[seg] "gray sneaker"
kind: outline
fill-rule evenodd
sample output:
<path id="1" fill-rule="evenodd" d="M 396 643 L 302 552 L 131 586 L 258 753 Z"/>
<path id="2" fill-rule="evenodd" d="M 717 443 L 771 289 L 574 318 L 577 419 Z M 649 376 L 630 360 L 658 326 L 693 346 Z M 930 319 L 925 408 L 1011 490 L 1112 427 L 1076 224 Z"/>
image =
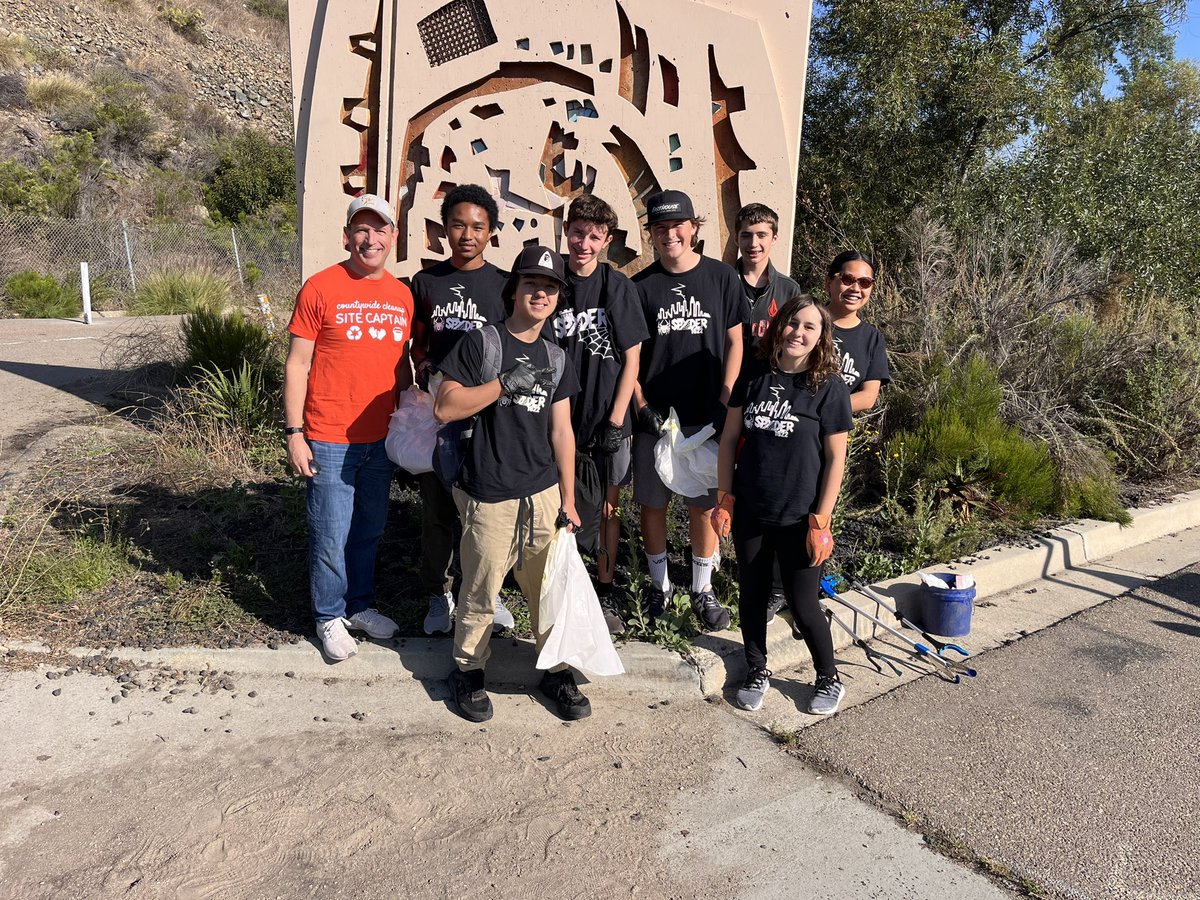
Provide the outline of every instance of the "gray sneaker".
<path id="1" fill-rule="evenodd" d="M 427 615 L 424 620 L 423 629 L 426 634 L 448 633 L 452 631 L 452 618 L 455 608 L 455 602 L 452 594 L 448 592 L 443 595 L 431 595 L 428 602 L 429 606 Z"/>
<path id="2" fill-rule="evenodd" d="M 766 611 L 767 616 L 766 621 L 768 625 L 772 623 L 776 617 L 777 613 L 786 605 L 786 597 L 782 590 L 776 590 L 774 588 L 769 596 Z"/>
<path id="3" fill-rule="evenodd" d="M 515 620 L 512 613 L 504 604 L 501 597 L 498 594 L 495 600 L 495 611 L 493 625 L 494 632 L 515 628 Z"/>
<path id="4" fill-rule="evenodd" d="M 807 712 L 814 715 L 830 715 L 836 712 L 845 693 L 845 689 L 837 676 L 818 676 L 815 686 L 814 694 L 809 703 Z"/>
<path id="5" fill-rule="evenodd" d="M 737 707 L 744 710 L 755 711 L 761 709 L 764 701 L 765 694 L 769 687 L 769 678 L 772 673 L 764 668 L 751 668 L 742 686 L 737 692 L 735 702 Z"/>

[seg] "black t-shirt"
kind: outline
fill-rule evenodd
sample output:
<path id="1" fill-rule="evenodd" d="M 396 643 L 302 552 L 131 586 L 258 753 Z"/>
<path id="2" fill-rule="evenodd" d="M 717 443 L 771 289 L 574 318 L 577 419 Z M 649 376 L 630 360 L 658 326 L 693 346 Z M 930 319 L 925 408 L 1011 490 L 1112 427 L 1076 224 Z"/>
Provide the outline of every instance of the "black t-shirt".
<path id="1" fill-rule="evenodd" d="M 791 374 L 775 372 L 763 361 L 755 360 L 745 366 L 731 393 L 730 407 L 741 409 L 744 440 L 734 472 L 735 519 L 748 516 L 754 522 L 777 526 L 798 524 L 815 510 L 824 462 L 823 440 L 826 435 L 849 431 L 853 423 L 848 390 L 842 381 L 832 376 L 813 393 L 808 373 Z"/>
<path id="2" fill-rule="evenodd" d="M 568 271 L 571 287 L 566 300 L 552 318 L 553 339 L 566 351 L 568 360 L 578 375 L 581 389 L 572 402 L 572 418 L 577 444 L 581 447 L 591 440 L 597 427 L 609 417 L 626 350 L 646 340 L 648 336 L 637 293 L 628 278 L 601 262 L 590 276 L 582 278 Z M 625 419 L 625 433 L 629 433 L 629 414 Z"/>
<path id="3" fill-rule="evenodd" d="M 834 326 L 833 333 L 835 348 L 840 355 L 842 378 L 852 393 L 858 390 L 864 381 L 877 380 L 884 384 L 890 382 L 890 371 L 886 354 L 886 344 L 881 332 L 869 323 L 861 322 L 852 328 Z"/>
<path id="4" fill-rule="evenodd" d="M 505 317 L 502 290 L 508 274 L 489 263 L 473 270 L 459 270 L 449 261 L 444 261 L 413 275 L 412 282 L 415 315 L 425 326 L 428 337 L 428 359 L 438 366 L 464 334 L 488 324 L 499 324 Z"/>
<path id="5" fill-rule="evenodd" d="M 497 502 L 535 495 L 558 482 L 558 472 L 549 435 L 552 403 L 574 395 L 580 389 L 573 367 L 567 364 L 552 398 L 543 391 L 513 400 L 503 397 L 479 412 L 464 464 L 460 485 L 467 494 L 482 502 Z M 483 335 L 476 330 L 460 341 L 442 362 L 441 369 L 447 377 L 467 387 L 480 386 L 484 354 Z M 503 325 L 497 327 L 501 340 L 502 357 L 500 371 L 505 371 L 524 358 L 536 369 L 550 366 L 548 349 L 541 338 L 531 344 L 515 339 Z"/>
<path id="6" fill-rule="evenodd" d="M 657 261 L 636 275 L 633 280 L 640 296 L 643 314 L 650 337 L 642 349 L 640 360 L 640 380 L 647 402 L 665 417 L 671 407 L 675 407 L 682 425 L 702 425 L 711 421 L 713 408 L 719 399 L 723 379 L 727 331 L 747 322 L 747 310 L 738 274 L 730 265 L 702 256 L 699 265 L 682 274 L 667 273 Z"/>

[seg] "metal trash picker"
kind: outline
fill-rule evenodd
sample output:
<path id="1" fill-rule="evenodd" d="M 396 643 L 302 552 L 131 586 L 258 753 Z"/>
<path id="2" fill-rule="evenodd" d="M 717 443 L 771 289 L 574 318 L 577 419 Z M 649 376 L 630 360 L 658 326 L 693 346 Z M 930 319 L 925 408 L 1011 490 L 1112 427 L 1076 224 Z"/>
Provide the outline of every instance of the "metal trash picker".
<path id="1" fill-rule="evenodd" d="M 956 643 L 943 642 L 934 637 L 900 614 L 897 608 L 893 606 L 885 599 L 867 585 L 860 583 L 854 583 L 853 587 L 866 595 L 879 605 L 893 614 L 904 626 L 917 632 L 927 641 L 935 647 L 938 655 L 944 657 L 943 650 L 953 650 L 965 658 L 972 654 Z"/>

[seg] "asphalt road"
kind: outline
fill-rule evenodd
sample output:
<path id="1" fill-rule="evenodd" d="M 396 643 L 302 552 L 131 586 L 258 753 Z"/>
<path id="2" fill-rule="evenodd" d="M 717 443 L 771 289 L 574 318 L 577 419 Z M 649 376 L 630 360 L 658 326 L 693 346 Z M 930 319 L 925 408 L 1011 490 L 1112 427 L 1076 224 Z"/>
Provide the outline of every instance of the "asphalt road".
<path id="1" fill-rule="evenodd" d="M 909 811 L 950 850 L 966 851 L 1013 871 L 1045 894 L 1075 898 L 1200 898 L 1200 756 L 1200 564 L 1185 569 L 976 659 L 979 676 L 948 705 L 941 683 L 926 677 L 843 713 L 823 726 L 802 732 L 801 751 L 820 766 L 859 783 L 882 805 Z"/>

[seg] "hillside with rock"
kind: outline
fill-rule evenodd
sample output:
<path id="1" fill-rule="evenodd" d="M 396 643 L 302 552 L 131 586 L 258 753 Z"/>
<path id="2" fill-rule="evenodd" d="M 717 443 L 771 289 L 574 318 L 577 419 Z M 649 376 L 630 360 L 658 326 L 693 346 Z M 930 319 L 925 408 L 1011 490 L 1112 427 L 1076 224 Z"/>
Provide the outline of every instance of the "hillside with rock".
<path id="1" fill-rule="evenodd" d="M 135 220 L 208 218 L 201 188 L 216 166 L 223 146 L 250 127 L 270 142 L 290 147 L 292 140 L 291 90 L 285 0 L 199 0 L 181 5 L 134 0 L 117 4 L 107 0 L 31 3 L 26 0 L 0 0 L 0 216 L 25 214 L 79 218 L 118 216 Z M 76 167 L 79 183 L 60 184 L 65 163 Z"/>

